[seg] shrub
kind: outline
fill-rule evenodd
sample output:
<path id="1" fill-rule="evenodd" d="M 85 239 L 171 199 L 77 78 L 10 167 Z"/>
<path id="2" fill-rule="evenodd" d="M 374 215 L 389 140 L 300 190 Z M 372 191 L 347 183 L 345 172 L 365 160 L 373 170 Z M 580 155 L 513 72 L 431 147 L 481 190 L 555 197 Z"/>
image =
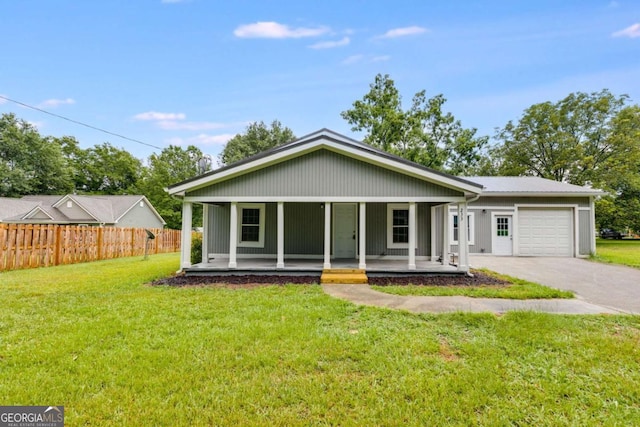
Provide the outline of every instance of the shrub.
<path id="1" fill-rule="evenodd" d="M 202 233 L 197 232 L 193 232 L 192 235 L 191 254 L 190 258 L 192 264 L 202 263 Z"/>

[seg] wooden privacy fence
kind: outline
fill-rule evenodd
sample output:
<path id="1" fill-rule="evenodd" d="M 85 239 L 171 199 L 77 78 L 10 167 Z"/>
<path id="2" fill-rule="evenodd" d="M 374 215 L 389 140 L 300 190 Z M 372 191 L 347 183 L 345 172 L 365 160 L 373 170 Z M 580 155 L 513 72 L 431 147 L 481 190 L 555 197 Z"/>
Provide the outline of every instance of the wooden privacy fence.
<path id="1" fill-rule="evenodd" d="M 0 271 L 51 266 L 55 265 L 76 263 L 131 256 L 144 255 L 147 241 L 147 232 L 142 228 L 94 227 L 87 226 L 65 225 L 15 224 L 0 224 Z M 179 251 L 181 230 L 149 229 L 156 237 L 148 242 L 148 253 L 153 254 Z"/>

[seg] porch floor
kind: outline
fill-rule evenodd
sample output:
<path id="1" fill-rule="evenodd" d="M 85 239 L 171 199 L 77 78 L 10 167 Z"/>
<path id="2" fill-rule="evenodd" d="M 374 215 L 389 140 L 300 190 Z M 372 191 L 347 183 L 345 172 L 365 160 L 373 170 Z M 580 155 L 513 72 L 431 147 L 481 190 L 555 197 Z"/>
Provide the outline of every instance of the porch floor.
<path id="1" fill-rule="evenodd" d="M 233 269 L 228 268 L 228 258 L 220 258 L 212 259 L 207 263 L 194 264 L 190 268 L 184 269 L 186 275 L 265 274 L 292 275 L 315 275 L 320 276 L 323 270 L 323 260 L 317 259 L 285 259 L 284 269 L 276 269 L 276 260 L 264 258 L 237 259 L 237 268 Z M 366 265 L 366 275 L 371 276 L 433 274 L 465 274 L 465 272 L 458 271 L 457 266 L 424 260 L 416 260 L 416 270 L 408 270 L 408 264 L 406 260 L 382 260 L 368 259 Z M 332 260 L 331 269 L 359 269 L 358 259 L 353 260 Z"/>

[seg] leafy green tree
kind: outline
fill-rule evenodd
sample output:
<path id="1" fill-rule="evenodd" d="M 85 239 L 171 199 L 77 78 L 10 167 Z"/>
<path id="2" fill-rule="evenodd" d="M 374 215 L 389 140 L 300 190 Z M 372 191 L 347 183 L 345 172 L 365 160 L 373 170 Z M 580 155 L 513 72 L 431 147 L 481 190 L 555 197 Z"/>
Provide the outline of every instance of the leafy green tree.
<path id="1" fill-rule="evenodd" d="M 121 194 L 134 192 L 143 171 L 142 162 L 124 149 L 117 148 L 108 143 L 103 143 L 78 153 L 74 165 L 76 184 L 76 191 L 93 194 Z"/>
<path id="2" fill-rule="evenodd" d="M 291 129 L 282 125 L 278 120 L 274 120 L 269 127 L 262 121 L 249 124 L 243 134 L 238 134 L 228 141 L 219 157 L 220 164 L 227 165 L 236 162 L 274 147 L 290 142 L 296 138 Z"/>
<path id="3" fill-rule="evenodd" d="M 528 108 L 517 122 L 509 121 L 505 127 L 498 131 L 497 138 L 503 145 L 493 154 L 501 157 L 500 172 L 505 175 L 531 175 L 581 185 L 588 183 L 600 183 L 606 168 L 616 156 L 622 155 L 629 147 L 622 146 L 630 141 L 614 137 L 613 121 L 624 107 L 627 96 L 616 97 L 606 90 L 589 94 L 585 93 L 574 93 L 555 103 L 547 102 L 536 104 Z"/>
<path id="4" fill-rule="evenodd" d="M 196 146 L 188 146 L 185 150 L 181 147 L 171 145 L 158 154 L 152 154 L 148 160 L 148 166 L 143 177 L 138 186 L 138 190 L 146 196 L 167 223 L 167 227 L 175 229 L 181 229 L 182 202 L 168 194 L 164 189 L 169 185 L 188 179 L 197 175 L 197 160 L 202 157 L 202 153 Z M 202 210 L 196 205 L 193 212 L 193 225 L 199 225 L 202 220 Z"/>
<path id="5" fill-rule="evenodd" d="M 70 169 L 62 153 L 61 146 L 52 137 L 42 137 L 34 126 L 23 120 L 18 119 L 14 114 L 10 113 L 0 116 L 0 196 L 14 197 L 32 194 L 56 194 L 69 192 L 74 188 L 70 175 Z"/>
<path id="6" fill-rule="evenodd" d="M 589 185 L 606 191 L 610 194 L 597 202 L 597 221 L 600 227 L 640 229 L 640 205 L 638 201 L 640 196 L 640 106 L 626 106 L 628 99 L 627 95 L 615 96 L 607 90 L 590 93 L 573 93 L 558 102 L 546 102 L 533 105 L 525 110 L 521 118 L 516 122 L 509 121 L 497 134 L 498 146 L 491 152 L 497 171 L 503 175 L 520 175 L 537 176 L 578 185 Z"/>
<path id="7" fill-rule="evenodd" d="M 367 132 L 364 141 L 373 146 L 423 165 L 455 174 L 471 174 L 478 168 L 483 157 L 483 149 L 488 142 L 488 137 L 476 137 L 476 129 L 463 128 L 461 122 L 450 113 L 441 111 L 446 100 L 441 94 L 428 99 L 424 90 L 415 94 L 409 109 L 403 110 L 401 96 L 392 79 L 387 75 L 378 74 L 370 86 L 370 90 L 362 99 L 353 102 L 353 108 L 342 112 L 341 116 L 351 125 L 354 132 Z"/>

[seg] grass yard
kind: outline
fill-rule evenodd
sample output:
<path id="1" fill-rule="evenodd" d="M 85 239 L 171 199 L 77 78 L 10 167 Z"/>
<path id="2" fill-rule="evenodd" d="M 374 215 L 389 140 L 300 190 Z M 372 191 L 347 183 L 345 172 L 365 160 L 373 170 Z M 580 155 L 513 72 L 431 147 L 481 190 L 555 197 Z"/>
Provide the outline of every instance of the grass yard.
<path id="1" fill-rule="evenodd" d="M 252 289 L 152 287 L 143 284 L 177 270 L 178 255 L 153 255 L 149 261 L 133 258 L 0 274 L 0 405 L 64 405 L 67 425 L 389 425 L 640 425 L 640 316 L 564 316 L 523 312 L 499 316 L 480 314 L 419 315 L 355 305 L 329 297 L 316 285 L 266 286 Z"/>
<path id="2" fill-rule="evenodd" d="M 505 285 L 499 285 L 483 284 L 470 286 L 422 285 L 398 285 L 372 286 L 373 289 L 391 294 L 400 295 L 433 296 L 450 296 L 459 295 L 478 298 L 532 299 L 569 298 L 574 298 L 574 292 L 555 289 L 532 282 L 496 273 L 485 269 L 479 271 L 485 275 L 498 278 L 511 284 Z"/>
<path id="3" fill-rule="evenodd" d="M 596 255 L 591 257 L 594 260 L 609 263 L 621 264 L 636 268 L 640 268 L 640 240 L 616 240 L 596 239 Z"/>

